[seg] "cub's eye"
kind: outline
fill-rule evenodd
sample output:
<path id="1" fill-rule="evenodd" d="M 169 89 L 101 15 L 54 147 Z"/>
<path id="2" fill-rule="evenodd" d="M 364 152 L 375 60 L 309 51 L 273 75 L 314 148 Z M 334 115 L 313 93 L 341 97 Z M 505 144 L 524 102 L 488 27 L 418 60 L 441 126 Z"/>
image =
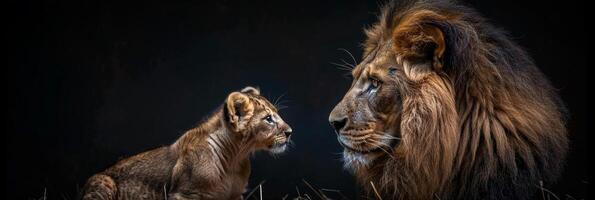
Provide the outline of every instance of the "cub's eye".
<path id="1" fill-rule="evenodd" d="M 264 117 L 264 121 L 270 124 L 273 124 L 274 122 L 271 115 L 266 115 L 268 116 Z"/>
<path id="2" fill-rule="evenodd" d="M 370 85 L 371 89 L 378 89 L 376 88 L 380 87 L 381 83 L 380 81 L 374 78 L 370 78 Z"/>

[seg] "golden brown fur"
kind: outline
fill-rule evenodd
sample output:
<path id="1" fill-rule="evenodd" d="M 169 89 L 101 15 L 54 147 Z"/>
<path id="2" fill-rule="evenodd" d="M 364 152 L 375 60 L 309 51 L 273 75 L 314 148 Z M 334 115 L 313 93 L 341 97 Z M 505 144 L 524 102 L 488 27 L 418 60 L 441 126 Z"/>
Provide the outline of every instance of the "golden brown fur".
<path id="1" fill-rule="evenodd" d="M 240 199 L 247 185 L 250 172 L 250 163 L 248 158 L 251 153 L 260 149 L 266 149 L 273 153 L 281 153 L 285 148 L 292 130 L 281 118 L 277 113 L 277 109 L 268 101 L 260 95 L 258 90 L 248 86 L 240 92 L 234 92 L 229 95 L 224 106 L 197 127 L 188 131 L 170 146 L 154 149 L 123 160 L 104 171 L 89 178 L 84 189 L 83 199 L 165 199 L 231 199 Z"/>
<path id="2" fill-rule="evenodd" d="M 352 72 L 354 80 L 350 89 L 328 118 L 337 130 L 340 143 L 345 147 L 344 155 L 346 167 L 353 170 L 360 183 L 368 192 L 372 194 L 371 181 L 384 199 L 530 199 L 542 182 L 547 186 L 555 181 L 561 171 L 568 144 L 565 127 L 564 107 L 550 84 L 522 49 L 508 39 L 504 33 L 485 22 L 479 15 L 469 8 L 445 1 L 419 1 L 415 2 L 391 2 L 384 9 L 379 22 L 366 31 L 368 37 L 365 43 L 363 60 Z"/>

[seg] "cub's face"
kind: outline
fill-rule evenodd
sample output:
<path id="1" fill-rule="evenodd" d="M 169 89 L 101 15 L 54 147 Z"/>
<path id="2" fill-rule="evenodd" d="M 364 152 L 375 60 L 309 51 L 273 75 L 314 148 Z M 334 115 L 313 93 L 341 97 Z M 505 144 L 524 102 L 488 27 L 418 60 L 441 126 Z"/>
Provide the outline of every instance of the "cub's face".
<path id="1" fill-rule="evenodd" d="M 265 149 L 273 153 L 282 153 L 287 147 L 292 130 L 290 126 L 281 118 L 276 107 L 265 98 L 261 96 L 258 90 L 252 87 L 247 87 L 240 92 L 233 92 L 227 99 L 225 108 L 232 131 L 243 136 L 247 143 L 253 144 L 258 149 Z"/>

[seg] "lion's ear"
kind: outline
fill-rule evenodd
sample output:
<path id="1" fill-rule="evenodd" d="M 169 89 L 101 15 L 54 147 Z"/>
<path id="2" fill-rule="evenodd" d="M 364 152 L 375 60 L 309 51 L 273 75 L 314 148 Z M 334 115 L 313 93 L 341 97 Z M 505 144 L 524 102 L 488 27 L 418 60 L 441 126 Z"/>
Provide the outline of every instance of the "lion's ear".
<path id="1" fill-rule="evenodd" d="M 247 95 L 240 92 L 232 92 L 227 98 L 225 105 L 225 114 L 234 132 L 239 132 L 245 130 L 249 121 L 253 114 L 254 110 L 254 105 L 250 99 Z"/>
<path id="2" fill-rule="evenodd" d="M 254 95 L 260 95 L 260 93 L 259 89 L 254 87 L 248 86 L 241 90 L 242 93 L 246 93 Z"/>
<path id="3" fill-rule="evenodd" d="M 409 69 L 405 69 L 406 72 L 411 72 L 410 77 L 416 78 L 424 75 L 429 72 L 442 70 L 443 63 L 442 62 L 446 47 L 445 38 L 444 34 L 437 26 L 426 24 L 405 24 L 396 28 L 393 33 L 393 49 L 403 62 L 408 62 L 406 67 L 411 68 Z M 416 67 L 419 69 L 417 69 L 410 69 Z M 415 73 L 422 73 L 420 74 L 413 74 Z"/>

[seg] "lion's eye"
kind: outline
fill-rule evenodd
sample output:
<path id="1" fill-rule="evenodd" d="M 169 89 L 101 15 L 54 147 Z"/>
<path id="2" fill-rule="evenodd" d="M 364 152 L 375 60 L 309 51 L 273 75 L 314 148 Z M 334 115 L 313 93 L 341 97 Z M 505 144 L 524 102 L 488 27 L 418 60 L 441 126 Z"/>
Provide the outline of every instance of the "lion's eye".
<path id="1" fill-rule="evenodd" d="M 378 89 L 376 88 L 380 87 L 381 83 L 380 81 L 374 78 L 370 78 L 370 83 L 371 83 L 370 85 L 371 89 Z"/>
<path id="2" fill-rule="evenodd" d="M 397 69 L 393 67 L 389 68 L 389 74 L 391 75 L 395 75 L 397 71 Z"/>
<path id="3" fill-rule="evenodd" d="M 271 124 L 275 123 L 274 122 L 271 115 L 267 115 L 264 119 L 267 123 Z"/>

